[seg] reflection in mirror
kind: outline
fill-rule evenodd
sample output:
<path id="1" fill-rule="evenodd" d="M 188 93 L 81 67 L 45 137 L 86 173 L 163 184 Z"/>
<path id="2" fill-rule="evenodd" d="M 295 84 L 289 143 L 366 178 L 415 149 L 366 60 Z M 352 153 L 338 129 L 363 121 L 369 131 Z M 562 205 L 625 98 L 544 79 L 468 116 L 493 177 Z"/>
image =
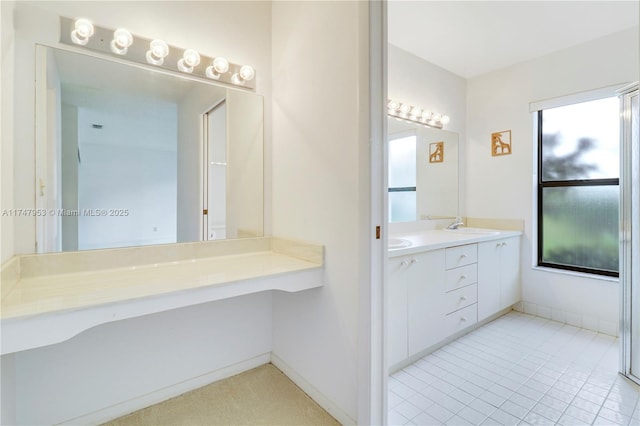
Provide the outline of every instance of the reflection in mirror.
<path id="1" fill-rule="evenodd" d="M 404 222 L 408 221 L 450 218 L 458 215 L 458 134 L 452 132 L 420 125 L 388 117 L 389 161 L 389 222 Z"/>
<path id="2" fill-rule="evenodd" d="M 261 96 L 123 63 L 37 45 L 36 82 L 36 154 L 37 210 L 44 213 L 36 218 L 38 252 L 82 250 L 258 236 L 263 235 L 263 101 Z M 216 212 L 215 218 L 209 218 L 208 211 Z"/>

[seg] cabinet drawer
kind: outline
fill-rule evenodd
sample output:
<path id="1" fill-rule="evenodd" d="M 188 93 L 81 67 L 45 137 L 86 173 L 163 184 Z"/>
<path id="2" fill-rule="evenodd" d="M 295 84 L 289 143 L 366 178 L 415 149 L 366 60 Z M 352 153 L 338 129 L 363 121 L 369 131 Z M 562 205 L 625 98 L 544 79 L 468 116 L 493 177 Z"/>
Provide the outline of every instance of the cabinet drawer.
<path id="1" fill-rule="evenodd" d="M 477 304 L 474 304 L 467 307 L 446 315 L 445 318 L 444 330 L 446 335 L 451 335 L 472 325 L 477 322 Z"/>
<path id="2" fill-rule="evenodd" d="M 468 286 L 454 290 L 444 294 L 445 309 L 448 314 L 471 305 L 477 303 L 477 284 L 473 284 Z"/>
<path id="3" fill-rule="evenodd" d="M 447 270 L 446 273 L 445 291 L 447 292 L 476 283 L 477 281 L 477 263 L 453 269 Z"/>
<path id="4" fill-rule="evenodd" d="M 468 245 L 453 247 L 446 249 L 446 269 L 456 268 L 462 266 L 472 264 L 477 262 L 477 243 Z"/>

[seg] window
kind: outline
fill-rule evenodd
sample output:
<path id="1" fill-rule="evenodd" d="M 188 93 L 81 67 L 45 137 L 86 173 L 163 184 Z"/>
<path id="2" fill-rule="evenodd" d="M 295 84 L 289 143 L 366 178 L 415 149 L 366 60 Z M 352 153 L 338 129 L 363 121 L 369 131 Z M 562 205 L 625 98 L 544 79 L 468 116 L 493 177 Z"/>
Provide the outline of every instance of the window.
<path id="1" fill-rule="evenodd" d="M 389 183 L 389 218 L 390 222 L 416 221 L 416 136 L 413 135 L 389 140 L 388 161 L 389 171 L 388 175 Z"/>
<path id="2" fill-rule="evenodd" d="M 618 242 L 619 174 L 619 103 L 616 96 L 602 99 L 538 111 L 538 265 L 542 266 L 610 276 L 618 276 L 619 247 Z"/>

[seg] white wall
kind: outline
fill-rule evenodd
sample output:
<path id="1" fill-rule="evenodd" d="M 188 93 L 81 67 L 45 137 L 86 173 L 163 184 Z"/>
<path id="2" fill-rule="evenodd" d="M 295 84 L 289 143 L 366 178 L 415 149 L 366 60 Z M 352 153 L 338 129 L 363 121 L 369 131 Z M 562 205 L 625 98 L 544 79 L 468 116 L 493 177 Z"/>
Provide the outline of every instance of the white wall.
<path id="1" fill-rule="evenodd" d="M 125 97 L 119 105 L 127 105 L 125 109 L 104 107 L 78 107 L 78 144 L 82 161 L 78 164 L 78 211 L 103 209 L 121 211 L 126 209 L 126 214 L 99 216 L 81 214 L 78 220 L 78 249 L 82 250 L 168 243 L 176 243 L 177 163 L 177 105 L 171 102 L 156 100 L 136 100 Z M 93 124 L 103 125 L 101 129 L 92 128 Z"/>
<path id="2" fill-rule="evenodd" d="M 275 235 L 318 242 L 325 246 L 325 287 L 295 294 L 274 293 L 273 304 L 274 353 L 284 364 L 297 373 L 296 379 L 311 396 L 322 395 L 317 401 L 341 422 L 351 423 L 357 419 L 357 392 L 367 392 L 366 384 L 358 381 L 358 370 L 367 359 L 358 359 L 358 322 L 359 286 L 369 282 L 364 270 L 369 268 L 367 246 L 374 229 L 363 230 L 363 223 L 367 226 L 370 213 L 369 199 L 368 84 L 368 5 L 363 2 L 273 2 L 273 9 L 273 230 Z"/>
<path id="3" fill-rule="evenodd" d="M 529 111 L 529 102 L 562 96 L 625 82 L 637 81 L 639 75 L 638 60 L 638 32 L 637 28 L 567 49 L 524 63 L 468 80 L 467 105 L 468 116 L 467 125 L 467 214 L 474 217 L 489 218 L 513 218 L 526 220 L 522 248 L 522 280 L 525 311 L 608 333 L 616 333 L 618 323 L 618 282 L 569 275 L 532 269 L 534 252 L 533 216 L 535 145 L 532 115 Z M 490 151 L 490 133 L 509 129 L 512 131 L 513 155 L 492 158 Z"/>
<path id="4" fill-rule="evenodd" d="M 1 158 L 0 187 L 1 191 L 0 206 L 2 210 L 14 208 L 14 192 L 13 188 L 14 182 L 13 176 L 14 172 L 14 148 L 13 144 L 14 136 L 14 80 L 15 40 L 13 18 L 14 2 L 2 1 L 0 7 L 1 76 L 0 85 L 0 140 Z M 14 221 L 12 216 L 2 214 L 0 225 L 1 242 L 0 247 L 0 265 L 14 255 Z"/>
<path id="5" fill-rule="evenodd" d="M 92 329 L 65 343 L 2 357 L 2 424 L 49 424 L 63 421 L 168 387 L 267 353 L 271 350 L 271 293 L 262 293 L 141 318 L 114 323 Z M 123 26 L 142 36 L 163 38 L 172 44 L 194 48 L 209 56 L 226 56 L 231 62 L 253 64 L 257 71 L 257 93 L 265 96 L 265 149 L 270 151 L 271 59 L 271 4 L 267 2 L 120 2 L 115 8 L 113 2 L 53 2 L 17 4 L 16 73 L 11 77 L 12 67 L 5 75 L 5 55 L 11 56 L 11 30 L 5 23 L 7 5 L 2 1 L 2 150 L 3 204 L 12 202 L 12 184 L 5 192 L 6 177 L 11 178 L 13 163 L 22 165 L 15 173 L 14 206 L 29 207 L 34 198 L 33 159 L 33 118 L 34 42 L 58 46 L 58 16 L 85 16 L 104 26 L 114 28 Z M 32 252 L 35 239 L 35 221 L 27 220 L 15 225 L 15 253 Z M 2 258 L 13 250 L 10 236 L 5 238 L 5 231 L 11 232 L 13 226 L 3 220 Z M 16 92 L 14 99 L 5 98 L 5 87 Z M 14 135 L 4 126 L 13 124 Z M 15 109 L 9 108 L 12 101 L 16 102 Z"/>
<path id="6" fill-rule="evenodd" d="M 448 115 L 451 119 L 450 123 L 444 126 L 445 130 L 458 133 L 459 137 L 459 213 L 465 215 L 465 165 L 467 160 L 465 155 L 467 110 L 466 103 L 466 97 L 467 83 L 465 79 L 426 61 L 389 43 L 388 48 L 388 97 L 392 100 L 418 106 L 424 109 Z M 429 226 L 426 222 L 422 225 Z"/>
<path id="7" fill-rule="evenodd" d="M 16 385 L 15 390 L 17 421 L 2 424 L 38 425 L 54 424 L 144 396 L 151 392 L 160 392 L 185 380 L 189 380 L 264 354 L 268 357 L 271 346 L 271 293 L 265 292 L 102 325 L 86 331 L 66 342 L 14 354 Z M 93 422 L 79 421 L 75 424 L 85 424 Z"/>

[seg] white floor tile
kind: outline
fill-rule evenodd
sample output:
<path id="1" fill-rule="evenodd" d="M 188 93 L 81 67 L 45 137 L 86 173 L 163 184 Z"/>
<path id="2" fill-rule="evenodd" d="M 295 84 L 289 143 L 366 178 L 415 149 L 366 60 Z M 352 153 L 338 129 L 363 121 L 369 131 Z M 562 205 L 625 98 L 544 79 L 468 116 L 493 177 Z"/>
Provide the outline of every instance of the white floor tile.
<path id="1" fill-rule="evenodd" d="M 565 425 L 640 425 L 640 387 L 617 375 L 618 343 L 617 338 L 517 312 L 511 312 L 422 358 L 389 378 L 389 424 L 430 425 Z"/>

